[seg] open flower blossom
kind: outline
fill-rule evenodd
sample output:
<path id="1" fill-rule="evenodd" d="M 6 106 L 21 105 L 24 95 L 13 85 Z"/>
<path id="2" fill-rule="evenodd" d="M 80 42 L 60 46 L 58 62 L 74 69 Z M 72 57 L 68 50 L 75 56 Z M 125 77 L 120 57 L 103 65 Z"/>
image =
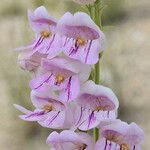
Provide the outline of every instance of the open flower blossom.
<path id="1" fill-rule="evenodd" d="M 100 132 L 101 136 L 99 140 L 97 141 L 96 145 L 95 150 L 140 150 L 141 148 L 141 144 L 143 143 L 144 137 L 144 133 L 141 128 L 140 128 L 134 123 L 128 124 L 119 120 L 116 120 L 116 122 L 114 122 L 108 125 L 102 127 Z"/>
<path id="2" fill-rule="evenodd" d="M 82 83 L 86 81 L 89 78 L 91 67 L 88 65 L 83 64 L 75 60 L 71 60 L 70 58 L 64 57 L 56 57 L 52 59 L 42 59 L 42 61 L 41 66 L 43 70 L 40 75 L 39 73 L 37 76 L 37 77 L 32 80 L 31 79 L 30 86 L 31 88 L 37 91 L 41 91 L 47 87 L 47 86 L 54 90 L 55 92 L 56 90 L 60 91 L 60 98 L 63 97 L 63 100 L 68 101 L 73 100 L 78 96 L 80 89 L 80 82 Z"/>
<path id="3" fill-rule="evenodd" d="M 92 81 L 87 81 L 83 86 L 81 89 L 81 92 L 77 99 L 77 102 L 80 107 L 80 112 L 78 109 L 76 116 L 78 118 L 77 125 L 79 129 L 84 130 L 88 130 L 95 127 L 99 125 L 100 122 L 105 120 L 112 119 L 116 119 L 116 113 L 119 105 L 118 100 L 114 93 L 113 93 L 111 89 L 108 88 L 101 85 L 97 85 Z"/>
<path id="4" fill-rule="evenodd" d="M 38 8 L 33 12 L 29 10 L 28 12 L 28 16 L 30 24 L 32 28 L 35 32 L 36 34 L 35 39 L 32 44 L 31 44 L 27 46 L 18 48 L 18 50 L 26 50 L 30 49 L 30 51 L 29 56 L 33 55 L 36 51 L 37 52 L 44 54 L 49 54 L 47 55 L 51 58 L 55 56 L 61 52 L 60 45 L 60 38 L 58 34 L 56 33 L 57 21 L 49 15 L 45 7 L 42 6 Z"/>
<path id="5" fill-rule="evenodd" d="M 53 150 L 94 150 L 94 143 L 91 136 L 86 133 L 76 133 L 70 130 L 66 130 L 59 133 L 55 132 L 55 131 L 51 133 L 47 139 L 47 143 L 52 149 Z"/>
<path id="6" fill-rule="evenodd" d="M 96 0 L 73 0 L 74 2 L 85 5 L 94 3 Z"/>
<path id="7" fill-rule="evenodd" d="M 30 51 L 24 51 L 20 53 L 18 57 L 18 63 L 20 67 L 24 70 L 26 70 L 30 72 L 36 72 L 41 64 L 41 60 L 42 58 L 46 58 L 47 56 L 46 54 L 42 54 L 38 52 L 34 53 L 33 55 L 29 55 Z"/>
<path id="8" fill-rule="evenodd" d="M 23 120 L 28 121 L 36 121 L 41 125 L 44 127 L 51 128 L 60 128 L 64 123 L 65 117 L 65 113 L 66 107 L 65 103 L 58 99 L 58 97 L 53 93 L 49 91 L 48 93 L 45 92 L 44 94 L 38 93 L 34 91 L 31 92 L 31 97 L 33 105 L 35 106 L 35 110 L 34 111 L 30 111 L 26 109 L 21 106 L 17 105 L 14 106 L 23 113 L 25 114 L 21 115 L 20 114 L 20 118 Z"/>
<path id="9" fill-rule="evenodd" d="M 60 35 L 63 36 L 63 40 L 62 45 L 64 53 L 68 56 L 74 59 L 76 59 L 86 64 L 95 64 L 98 62 L 99 58 L 99 54 L 102 50 L 102 48 L 104 44 L 104 35 L 103 33 L 87 14 L 82 12 L 78 12 L 73 15 L 67 11 L 58 22 L 57 29 Z"/>

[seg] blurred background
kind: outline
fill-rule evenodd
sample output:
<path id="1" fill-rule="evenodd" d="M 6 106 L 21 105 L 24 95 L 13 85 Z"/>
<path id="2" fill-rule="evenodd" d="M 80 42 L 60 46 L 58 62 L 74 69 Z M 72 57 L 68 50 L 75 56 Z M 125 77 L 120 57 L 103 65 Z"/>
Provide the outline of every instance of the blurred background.
<path id="1" fill-rule="evenodd" d="M 108 26 L 105 29 L 107 40 L 107 46 L 102 59 L 102 76 L 103 84 L 108 86 L 113 89 L 120 101 L 119 116 L 121 119 L 129 123 L 134 121 L 140 125 L 144 130 L 146 134 L 146 139 L 142 149 L 145 150 L 149 150 L 150 144 L 150 78 L 149 80 L 150 74 L 150 0 L 106 0 L 106 4 L 108 4 L 104 12 L 103 19 L 103 24 Z M 71 2 L 72 1 L 58 0 L 1 0 L 0 9 L 0 87 L 0 116 L 1 120 L 0 123 L 0 150 L 8 150 L 11 146 L 11 150 L 47 150 L 50 148 L 44 143 L 50 131 L 51 130 L 42 128 L 36 123 L 30 123 L 22 121 L 18 117 L 19 113 L 13 106 L 14 102 L 25 106 L 28 108 L 32 108 L 29 96 L 30 91 L 28 86 L 28 82 L 30 78 L 30 74 L 20 69 L 17 64 L 17 57 L 18 53 L 12 50 L 15 48 L 28 43 L 32 40 L 34 34 L 29 26 L 26 14 L 27 9 L 34 9 L 42 4 L 48 8 L 50 13 L 58 19 L 66 10 L 73 12 L 83 9 L 76 5 Z"/>

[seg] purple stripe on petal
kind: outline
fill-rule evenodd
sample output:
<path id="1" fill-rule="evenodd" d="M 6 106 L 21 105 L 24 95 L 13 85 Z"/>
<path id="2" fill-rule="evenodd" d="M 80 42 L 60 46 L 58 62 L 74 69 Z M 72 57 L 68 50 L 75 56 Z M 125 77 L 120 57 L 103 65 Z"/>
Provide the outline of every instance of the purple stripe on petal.
<path id="1" fill-rule="evenodd" d="M 46 54 L 48 52 L 51 47 L 51 46 L 53 43 L 56 35 L 54 34 L 50 43 L 48 47 L 47 46 Z"/>
<path id="2" fill-rule="evenodd" d="M 134 144 L 133 150 L 135 150 L 135 146 Z"/>
<path id="3" fill-rule="evenodd" d="M 57 118 L 60 112 L 60 111 L 56 113 L 57 114 L 53 116 L 48 124 L 48 126 Z"/>
<path id="4" fill-rule="evenodd" d="M 63 46 L 66 46 L 68 39 L 66 36 L 65 41 Z"/>
<path id="5" fill-rule="evenodd" d="M 92 119 L 94 115 L 94 111 L 93 110 L 89 117 L 88 124 L 88 129 L 90 127 L 92 120 Z"/>
<path id="6" fill-rule="evenodd" d="M 76 125 L 78 125 L 81 119 L 83 114 L 83 110 L 81 106 L 81 111 L 79 119 Z"/>
<path id="7" fill-rule="evenodd" d="M 33 22 L 38 23 L 42 24 L 40 23 L 44 24 L 47 24 L 52 26 L 56 26 L 56 22 L 53 21 L 49 19 L 45 18 L 38 18 L 40 19 L 33 20 Z"/>
<path id="8" fill-rule="evenodd" d="M 110 140 L 109 149 L 110 150 L 111 150 L 111 146 L 112 144 Z"/>
<path id="9" fill-rule="evenodd" d="M 34 117 L 44 115 L 46 113 L 43 111 L 39 111 L 41 112 L 34 112 L 31 114 L 25 117 L 25 119 L 29 119 L 30 117 Z"/>
<path id="10" fill-rule="evenodd" d="M 115 150 L 117 150 L 117 144 L 115 144 Z"/>
<path id="11" fill-rule="evenodd" d="M 33 49 L 35 49 L 40 41 L 41 41 L 42 37 L 40 35 L 40 37 L 36 43 Z"/>
<path id="12" fill-rule="evenodd" d="M 85 64 L 86 64 L 90 50 L 92 43 L 92 39 L 89 44 L 89 48 L 88 46 L 86 57 L 85 60 Z"/>
<path id="13" fill-rule="evenodd" d="M 50 78 L 51 78 L 53 74 L 49 74 L 51 75 L 38 86 L 34 89 L 36 89 L 40 88 L 44 83 L 48 82 Z"/>
<path id="14" fill-rule="evenodd" d="M 44 38 L 45 37 L 41 38 L 43 37 L 41 36 L 35 45 L 33 49 L 35 49 L 43 42 Z"/>
<path id="15" fill-rule="evenodd" d="M 106 138 L 104 150 L 106 150 L 107 146 L 107 140 Z"/>
<path id="16" fill-rule="evenodd" d="M 70 77 L 67 85 L 67 91 L 68 89 L 67 96 L 67 101 L 69 101 L 71 93 L 70 89 L 71 85 L 71 81 L 72 77 Z"/>
<path id="17" fill-rule="evenodd" d="M 74 46 L 72 47 L 71 48 L 69 52 L 70 52 L 69 55 L 70 57 L 72 54 L 76 54 L 77 50 L 78 52 L 79 45 L 77 45 L 77 40 L 75 40 L 75 48 Z"/>
<path id="18" fill-rule="evenodd" d="M 107 114 L 107 118 L 109 118 L 109 115 L 110 111 L 108 111 Z"/>

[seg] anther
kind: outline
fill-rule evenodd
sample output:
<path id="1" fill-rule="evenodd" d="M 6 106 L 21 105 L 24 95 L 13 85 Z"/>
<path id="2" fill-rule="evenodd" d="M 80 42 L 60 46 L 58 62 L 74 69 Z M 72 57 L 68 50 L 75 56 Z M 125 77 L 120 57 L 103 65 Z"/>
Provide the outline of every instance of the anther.
<path id="1" fill-rule="evenodd" d="M 82 46 L 84 46 L 86 43 L 85 39 L 79 37 L 79 38 L 76 39 L 77 45 Z"/>
<path id="2" fill-rule="evenodd" d="M 130 150 L 129 146 L 126 144 L 121 144 L 120 146 L 121 150 Z"/>
<path id="3" fill-rule="evenodd" d="M 42 31 L 41 34 L 42 37 L 46 38 L 50 37 L 51 33 L 50 32 L 45 30 L 46 31 Z"/>
<path id="4" fill-rule="evenodd" d="M 57 84 L 61 84 L 65 79 L 65 77 L 63 75 L 59 74 L 58 73 L 55 77 L 56 82 Z"/>
<path id="5" fill-rule="evenodd" d="M 53 106 L 50 104 L 46 104 L 48 105 L 45 105 L 44 104 L 43 109 L 46 113 L 49 112 L 53 110 Z"/>

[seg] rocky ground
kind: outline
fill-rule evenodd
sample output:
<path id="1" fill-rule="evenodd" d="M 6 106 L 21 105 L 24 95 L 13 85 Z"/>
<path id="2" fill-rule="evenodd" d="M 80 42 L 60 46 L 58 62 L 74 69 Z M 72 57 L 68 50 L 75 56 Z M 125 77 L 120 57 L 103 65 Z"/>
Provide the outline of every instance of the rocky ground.
<path id="1" fill-rule="evenodd" d="M 149 81 L 150 73 L 150 16 L 150 12 L 149 8 L 150 2 L 147 0 L 135 1 L 137 0 L 124 0 L 124 6 L 126 13 L 126 17 L 115 23 L 106 34 L 108 42 L 102 61 L 102 76 L 103 84 L 112 88 L 119 98 L 120 104 L 119 117 L 129 122 L 137 122 L 145 130 L 146 136 L 146 140 L 143 146 L 143 150 L 148 150 L 150 146 L 149 139 L 150 141 L 150 118 L 149 120 L 150 112 L 150 79 Z M 29 74 L 26 74 L 18 68 L 16 63 L 17 53 L 13 52 L 12 48 L 22 44 L 22 43 L 26 43 L 33 37 L 28 37 L 31 33 L 25 15 L 19 16 L 10 16 L 8 17 L 6 13 L 0 11 L 3 15 L 0 19 L 0 40 L 0 64 L 0 105 L 0 149 L 4 150 L 8 150 L 11 145 L 11 150 L 24 150 L 26 149 L 31 150 L 36 149 L 49 150 L 45 143 L 48 132 L 48 130 L 40 128 L 37 124 L 25 123 L 17 118 L 18 112 L 13 108 L 12 103 L 18 103 L 27 106 L 30 104 L 29 96 L 29 90 L 27 90 L 27 82 L 29 78 Z M 31 6 L 29 1 L 19 3 L 19 5 L 25 5 L 26 7 Z M 11 6 L 10 2 L 5 9 L 9 10 L 9 5 Z"/>

